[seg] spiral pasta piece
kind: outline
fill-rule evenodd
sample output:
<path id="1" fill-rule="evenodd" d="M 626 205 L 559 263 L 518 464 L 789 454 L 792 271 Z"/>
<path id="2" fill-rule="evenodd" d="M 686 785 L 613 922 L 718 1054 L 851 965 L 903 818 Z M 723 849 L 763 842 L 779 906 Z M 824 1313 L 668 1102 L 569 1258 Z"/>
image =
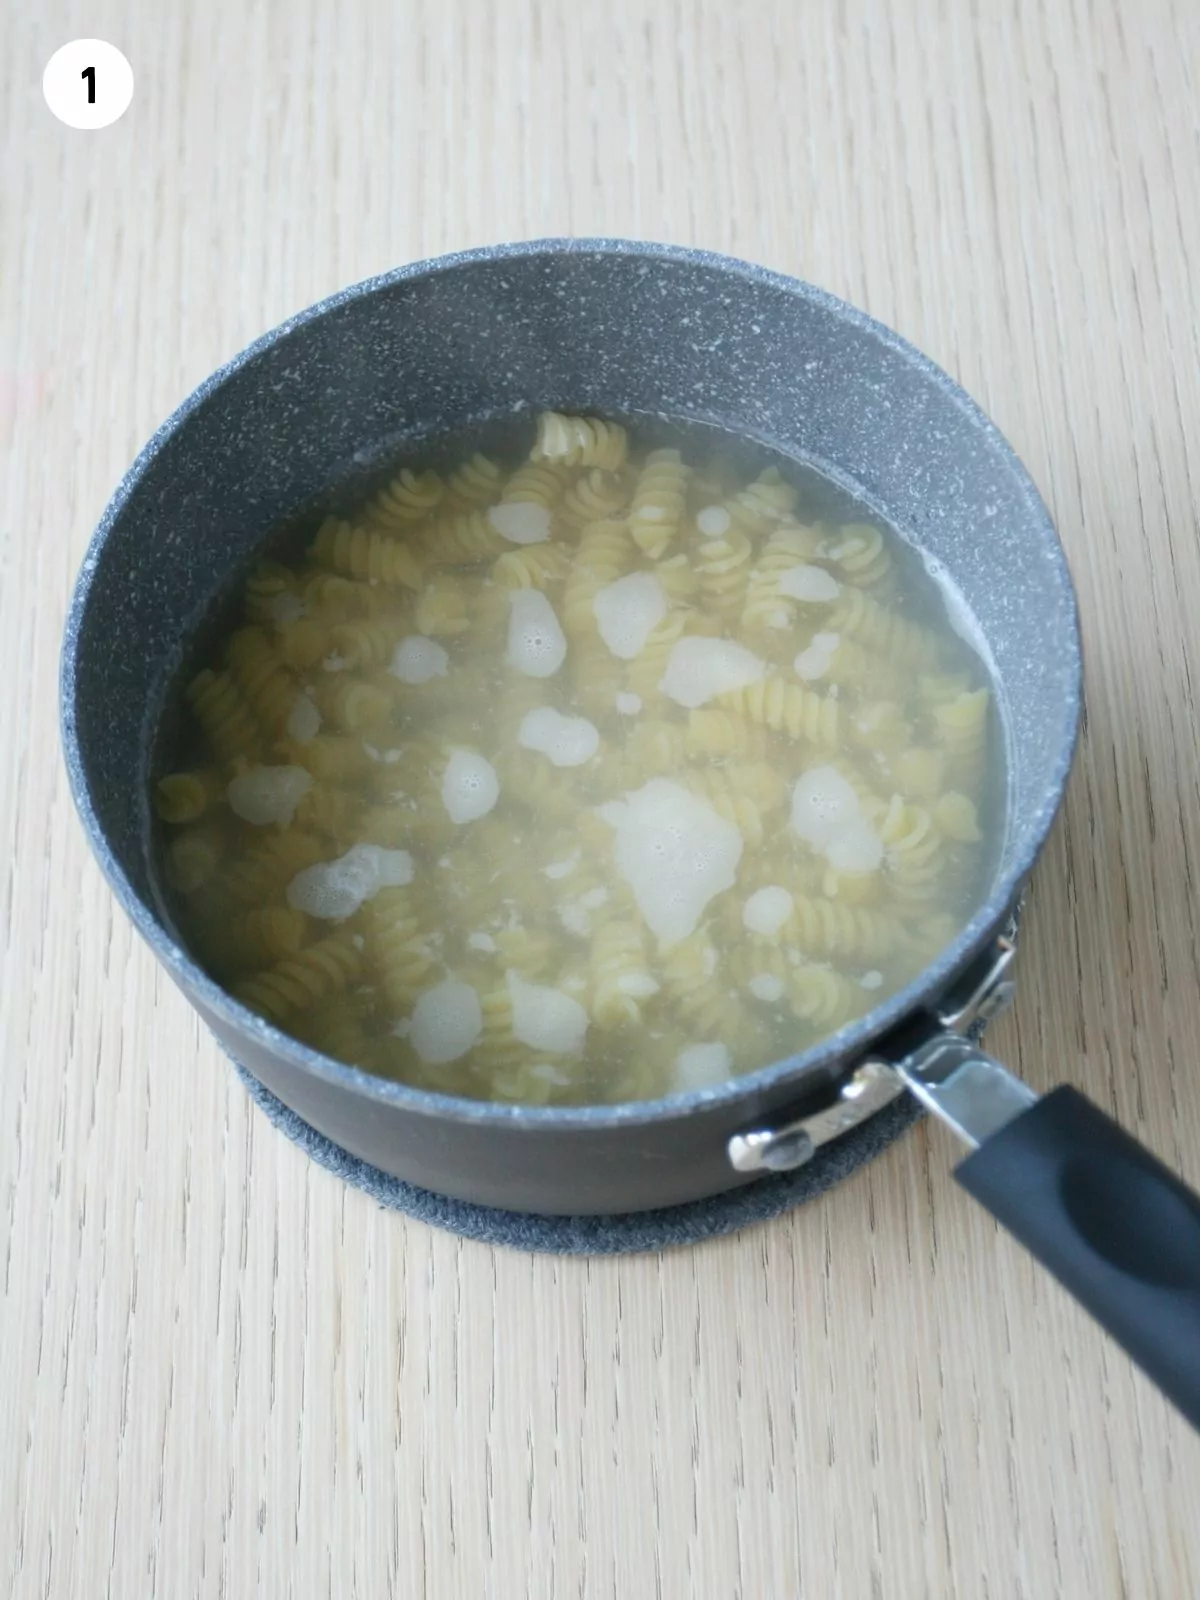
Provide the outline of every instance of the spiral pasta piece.
<path id="1" fill-rule="evenodd" d="M 250 626 L 237 631 L 229 641 L 228 658 L 232 675 L 268 736 L 278 735 L 285 728 L 297 696 L 297 683 L 262 627 Z"/>
<path id="2" fill-rule="evenodd" d="M 840 745 L 842 722 L 838 702 L 774 675 L 768 674 L 754 683 L 717 697 L 719 704 L 764 727 L 834 749 Z"/>
<path id="3" fill-rule="evenodd" d="M 695 564 L 703 606 L 713 614 L 722 618 L 732 618 L 741 611 L 745 600 L 749 578 L 752 548 L 749 536 L 740 529 L 733 528 L 727 533 L 700 545 Z"/>
<path id="4" fill-rule="evenodd" d="M 496 463 L 482 453 L 476 452 L 467 461 L 450 473 L 446 481 L 443 505 L 453 513 L 481 509 L 495 502 L 501 493 L 504 477 L 502 470 Z"/>
<path id="5" fill-rule="evenodd" d="M 331 630 L 327 622 L 301 616 L 282 624 L 276 629 L 276 647 L 281 663 L 295 671 L 305 671 L 329 654 L 331 647 Z"/>
<path id="6" fill-rule="evenodd" d="M 451 575 L 439 573 L 429 579 L 418 595 L 413 618 L 418 632 L 429 637 L 450 637 L 465 632 L 469 626 L 466 595 L 461 582 Z"/>
<path id="7" fill-rule="evenodd" d="M 310 833 L 295 828 L 267 836 L 251 852 L 227 864 L 222 871 L 219 886 L 222 900 L 231 907 L 253 908 L 281 897 L 287 885 L 296 874 L 320 860 L 324 853 L 320 841 Z"/>
<path id="8" fill-rule="evenodd" d="M 601 589 L 627 572 L 633 561 L 634 547 L 626 525 L 616 521 L 601 521 L 590 525 L 583 531 L 575 553 L 574 564 L 565 582 L 561 614 L 562 624 L 570 640 L 599 633 L 594 608 L 595 596 Z"/>
<path id="9" fill-rule="evenodd" d="M 344 662 L 348 668 L 360 670 L 385 667 L 391 662 L 397 646 L 405 635 L 406 627 L 402 619 L 373 618 L 344 622 L 331 629 L 329 637 L 332 652 Z"/>
<path id="10" fill-rule="evenodd" d="M 484 513 L 472 511 L 441 518 L 430 524 L 420 536 L 419 545 L 422 559 L 430 566 L 437 567 L 464 565 L 493 560 L 512 546 L 491 524 Z"/>
<path id="11" fill-rule="evenodd" d="M 686 506 L 688 470 L 678 449 L 661 449 L 650 452 L 636 483 L 629 520 L 630 532 L 639 549 L 651 559 L 658 560 L 677 536 Z"/>
<path id="12" fill-rule="evenodd" d="M 337 571 L 360 580 L 370 580 L 393 587 L 404 587 L 415 590 L 421 587 L 423 569 L 408 544 L 376 530 L 369 530 L 329 517 L 318 530 L 313 547 L 315 557 Z"/>
<path id="13" fill-rule="evenodd" d="M 249 621 L 267 623 L 279 621 L 299 605 L 299 585 L 296 574 L 289 568 L 276 561 L 262 560 L 257 563 L 246 582 L 244 597 L 246 615 Z"/>
<path id="14" fill-rule="evenodd" d="M 855 741 L 865 749 L 888 758 L 894 757 L 911 746 L 913 737 L 913 724 L 905 718 L 902 707 L 893 700 L 879 700 L 860 706 L 849 720 Z"/>
<path id="15" fill-rule="evenodd" d="M 891 802 L 879 826 L 879 835 L 885 846 L 889 869 L 898 897 L 907 902 L 927 901 L 935 896 L 944 863 L 944 848 L 941 836 L 928 811 L 923 808 L 907 803 L 897 796 Z"/>
<path id="16" fill-rule="evenodd" d="M 862 523 L 843 524 L 833 535 L 822 541 L 819 551 L 821 558 L 828 561 L 846 582 L 877 595 L 889 595 L 893 588 L 893 561 L 881 530 L 873 525 Z"/>
<path id="17" fill-rule="evenodd" d="M 544 976 L 554 964 L 559 953 L 559 943 L 549 930 L 536 930 L 519 923 L 515 927 L 499 929 L 494 936 L 495 954 L 502 969 L 515 971 L 524 978 L 530 980 Z"/>
<path id="18" fill-rule="evenodd" d="M 714 707 L 703 707 L 690 711 L 684 741 L 686 754 L 693 759 L 732 757 L 760 759 L 767 754 L 767 729 L 731 711 Z"/>
<path id="19" fill-rule="evenodd" d="M 378 1046 L 379 1042 L 368 1034 L 363 1017 L 356 1012 L 334 1004 L 302 1012 L 295 1021 L 295 1032 L 311 1047 L 336 1060 L 375 1071 L 381 1071 L 382 1060 Z"/>
<path id="20" fill-rule="evenodd" d="M 644 934 L 636 923 L 621 920 L 603 922 L 593 934 L 590 959 L 592 982 L 590 1011 L 595 1023 L 604 1030 L 640 1023 L 642 1005 L 657 994 L 660 986 L 649 970 Z"/>
<path id="21" fill-rule="evenodd" d="M 165 853 L 166 874 L 173 887 L 185 894 L 191 894 L 214 881 L 221 863 L 222 849 L 220 837 L 208 828 L 195 828 L 171 841 Z"/>
<path id="22" fill-rule="evenodd" d="M 820 544 L 818 529 L 796 523 L 788 523 L 772 532 L 755 561 L 748 580 L 741 615 L 741 625 L 755 635 L 774 630 L 789 630 L 794 623 L 798 607 L 796 598 L 785 594 L 780 586 L 784 575 L 797 567 L 810 564 Z"/>
<path id="23" fill-rule="evenodd" d="M 335 733 L 320 733 L 307 741 L 284 741 L 279 748 L 290 764 L 303 766 L 315 779 L 329 781 L 345 781 L 360 776 L 371 768 L 372 762 L 361 738 Z"/>
<path id="24" fill-rule="evenodd" d="M 314 693 L 321 715 L 335 728 L 345 733 L 361 733 L 381 725 L 388 720 L 391 712 L 391 699 L 385 690 L 363 680 L 346 676 L 337 675 L 318 685 Z"/>
<path id="25" fill-rule="evenodd" d="M 747 486 L 724 502 L 724 507 L 735 526 L 751 536 L 758 536 L 780 521 L 794 509 L 797 498 L 796 490 L 783 479 L 777 468 L 769 467 Z"/>
<path id="26" fill-rule="evenodd" d="M 963 692 L 934 706 L 932 712 L 933 721 L 946 756 L 949 770 L 957 778 L 973 787 L 978 786 L 984 763 L 987 722 L 990 695 L 986 687 L 972 691 Z"/>
<path id="27" fill-rule="evenodd" d="M 531 462 L 552 461 L 567 466 L 600 467 L 612 471 L 624 466 L 628 451 L 627 431 L 620 425 L 592 417 L 572 416 L 546 411 L 538 416 L 536 441 L 531 452 Z"/>
<path id="28" fill-rule="evenodd" d="M 699 591 L 700 579 L 688 555 L 682 552 L 654 562 L 652 570 L 668 600 L 673 604 L 693 600 Z"/>
<path id="29" fill-rule="evenodd" d="M 225 785 L 220 774 L 210 769 L 166 774 L 157 781 L 155 788 L 155 808 L 160 818 L 166 823 L 177 825 L 195 822 L 225 799 Z"/>
<path id="30" fill-rule="evenodd" d="M 233 987 L 235 995 L 244 1004 L 272 1021 L 283 1022 L 294 1014 L 325 1003 L 344 990 L 361 970 L 362 958 L 348 934 L 338 933 L 317 942 Z"/>
<path id="31" fill-rule="evenodd" d="M 809 956 L 840 955 L 872 960 L 885 959 L 897 946 L 901 938 L 901 924 L 893 913 L 847 905 L 838 900 L 819 896 L 793 895 L 792 910 L 777 936 L 780 941 L 794 944 Z"/>
<path id="32" fill-rule="evenodd" d="M 506 483 L 500 497 L 500 504 L 533 504 L 550 511 L 563 496 L 568 480 L 566 469 L 561 464 L 546 462 L 527 462 L 513 472 Z"/>
<path id="33" fill-rule="evenodd" d="M 941 795 L 936 801 L 932 809 L 932 816 L 935 825 L 945 837 L 959 843 L 977 843 L 984 837 L 979 827 L 977 807 L 969 797 L 957 791 L 950 790 Z"/>
<path id="34" fill-rule="evenodd" d="M 240 756 L 249 757 L 256 753 L 259 745 L 259 731 L 249 704 L 228 672 L 215 673 L 209 668 L 196 675 L 187 688 L 186 697 L 213 751 L 221 762 L 231 762 Z"/>
<path id="35" fill-rule="evenodd" d="M 303 945 L 307 931 L 308 920 L 304 913 L 294 908 L 276 906 L 250 909 L 228 918 L 223 935 L 228 963 L 235 968 L 263 968 L 297 954 Z"/>
<path id="36" fill-rule="evenodd" d="M 363 514 L 367 527 L 384 534 L 403 532 L 422 522 L 436 510 L 444 498 L 445 488 L 438 474 L 431 470 L 418 474 L 405 467 L 369 501 Z"/>
<path id="37" fill-rule="evenodd" d="M 557 514 L 564 526 L 576 532 L 591 523 L 607 519 L 615 515 L 626 503 L 627 495 L 625 484 L 620 474 L 593 467 L 566 490 Z"/>
<path id="38" fill-rule="evenodd" d="M 675 773 L 684 764 L 687 754 L 686 732 L 680 724 L 653 717 L 647 717 L 637 721 L 626 740 L 626 751 L 632 782 L 635 774 L 654 775 Z"/>
<path id="39" fill-rule="evenodd" d="M 704 1039 L 727 1040 L 743 1029 L 745 1019 L 741 1003 L 722 981 L 717 951 L 705 934 L 697 933 L 677 943 L 662 955 L 660 967 L 664 990 L 684 1025 L 692 1035 Z"/>
<path id="40" fill-rule="evenodd" d="M 376 614 L 375 592 L 369 585 L 333 572 L 318 570 L 306 579 L 300 592 L 306 615 L 329 624 L 341 623 L 353 618 L 368 616 Z"/>
<path id="41" fill-rule="evenodd" d="M 820 1031 L 831 1031 L 842 1026 L 868 1011 L 871 1001 L 861 986 L 840 972 L 824 965 L 800 965 L 792 971 L 788 987 L 788 995 L 793 1013 Z"/>
<path id="42" fill-rule="evenodd" d="M 843 585 L 839 599 L 829 613 L 826 625 L 831 631 L 844 633 L 885 657 L 895 665 L 910 668 L 926 668 L 935 665 L 939 653 L 937 639 L 920 625 L 883 606 L 861 590 L 850 585 Z"/>
<path id="43" fill-rule="evenodd" d="M 436 966 L 434 948 L 422 929 L 415 898 L 409 888 L 381 889 L 359 912 L 356 923 L 361 931 L 364 959 L 391 1005 L 406 1014 L 423 989 L 430 986 Z"/>
<path id="44" fill-rule="evenodd" d="M 491 578 L 504 591 L 526 588 L 545 591 L 564 578 L 571 564 L 567 550 L 560 544 L 548 542 L 510 550 L 496 559 L 491 568 Z"/>
<path id="45" fill-rule="evenodd" d="M 309 832 L 326 836 L 347 846 L 358 841 L 358 825 L 363 815 L 363 807 L 360 799 L 349 790 L 326 783 L 315 784 L 298 802 L 293 820 L 295 826 Z M 385 841 L 368 839 L 364 833 L 365 842 L 383 843 Z"/>

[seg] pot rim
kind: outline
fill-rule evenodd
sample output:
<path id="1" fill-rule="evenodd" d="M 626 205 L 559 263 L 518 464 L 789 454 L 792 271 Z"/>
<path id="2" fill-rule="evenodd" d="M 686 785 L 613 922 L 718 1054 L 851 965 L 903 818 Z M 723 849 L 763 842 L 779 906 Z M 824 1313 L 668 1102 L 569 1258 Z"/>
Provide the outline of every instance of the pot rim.
<path id="1" fill-rule="evenodd" d="M 709 250 L 622 238 L 551 238 L 471 248 L 410 263 L 343 288 L 287 319 L 249 344 L 197 386 L 148 439 L 114 491 L 93 534 L 77 577 L 67 618 L 60 670 L 61 734 L 70 789 L 92 850 L 119 903 L 176 982 L 231 1028 L 329 1085 L 415 1114 L 465 1124 L 519 1127 L 551 1133 L 582 1132 L 655 1123 L 770 1095 L 784 1085 L 800 1091 L 809 1080 L 842 1076 L 832 1068 L 852 1061 L 946 984 L 991 938 L 1037 859 L 1062 801 L 1079 734 L 1082 700 L 1082 663 L 1077 598 L 1058 534 L 1033 479 L 997 426 L 948 374 L 898 333 L 836 296 L 797 278 Z M 701 265 L 733 278 L 763 284 L 814 304 L 889 348 L 934 383 L 963 413 L 1005 461 L 1025 494 L 1030 516 L 1045 536 L 1070 623 L 1060 649 L 1074 668 L 1064 700 L 1066 735 L 1039 807 L 1022 825 L 1026 840 L 994 883 L 986 900 L 949 946 L 918 977 L 871 1011 L 807 1050 L 718 1085 L 645 1101 L 563 1108 L 471 1100 L 372 1076 L 305 1046 L 235 1000 L 189 956 L 138 892 L 116 858 L 93 804 L 76 725 L 79 639 L 104 546 L 149 466 L 179 430 L 235 375 L 267 351 L 338 308 L 408 281 L 448 274 L 494 260 L 563 255 L 611 255 Z"/>

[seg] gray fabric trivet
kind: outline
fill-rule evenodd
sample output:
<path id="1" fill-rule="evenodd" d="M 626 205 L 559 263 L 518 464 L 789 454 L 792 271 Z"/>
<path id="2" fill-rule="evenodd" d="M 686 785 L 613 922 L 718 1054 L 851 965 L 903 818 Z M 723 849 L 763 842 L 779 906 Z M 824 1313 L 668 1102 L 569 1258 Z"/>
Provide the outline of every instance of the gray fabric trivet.
<path id="1" fill-rule="evenodd" d="M 450 1199 L 405 1182 L 359 1160 L 323 1136 L 266 1090 L 241 1064 L 235 1061 L 236 1070 L 251 1096 L 275 1126 L 327 1170 L 371 1196 L 382 1205 L 471 1239 L 521 1250 L 573 1254 L 610 1254 L 657 1250 L 700 1242 L 775 1216 L 818 1195 L 879 1154 L 921 1115 L 917 1102 L 906 1093 L 860 1126 L 821 1148 L 808 1164 L 793 1172 L 773 1176 L 705 1200 L 664 1209 L 613 1216 L 544 1217 L 495 1209 Z"/>

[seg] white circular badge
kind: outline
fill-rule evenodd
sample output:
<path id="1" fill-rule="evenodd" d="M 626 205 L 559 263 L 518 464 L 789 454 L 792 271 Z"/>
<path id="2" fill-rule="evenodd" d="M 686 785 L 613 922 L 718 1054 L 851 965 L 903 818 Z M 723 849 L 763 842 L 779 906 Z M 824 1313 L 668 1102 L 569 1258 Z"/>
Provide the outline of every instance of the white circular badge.
<path id="1" fill-rule="evenodd" d="M 61 47 L 50 59 L 44 71 L 42 83 L 44 97 L 49 108 L 60 121 L 75 129 L 99 129 L 112 124 L 124 114 L 132 99 L 134 84 L 132 68 L 121 51 L 105 41 L 94 39 L 77 39 Z"/>

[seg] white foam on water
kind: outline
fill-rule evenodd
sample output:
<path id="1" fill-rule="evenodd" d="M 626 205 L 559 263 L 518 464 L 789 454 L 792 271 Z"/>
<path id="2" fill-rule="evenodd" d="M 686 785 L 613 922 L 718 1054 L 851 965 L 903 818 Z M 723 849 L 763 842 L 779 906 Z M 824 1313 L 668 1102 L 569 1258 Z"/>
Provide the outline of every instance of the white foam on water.
<path id="1" fill-rule="evenodd" d="M 257 826 L 290 824 L 299 803 L 313 786 L 312 775 L 303 767 L 291 765 L 255 766 L 231 780 L 226 792 L 230 807 L 239 818 Z"/>
<path id="2" fill-rule="evenodd" d="M 840 634 L 833 632 L 818 632 L 813 637 L 808 647 L 796 655 L 793 664 L 796 674 L 805 681 L 815 681 L 825 676 L 840 643 Z"/>
<path id="3" fill-rule="evenodd" d="M 710 505 L 701 509 L 697 515 L 696 522 L 698 530 L 708 538 L 718 537 L 727 532 L 732 524 L 731 515 L 725 507 L 718 505 Z"/>
<path id="4" fill-rule="evenodd" d="M 393 676 L 409 685 L 422 685 L 436 677 L 448 675 L 449 656 L 445 649 L 435 641 L 420 635 L 412 635 L 397 644 L 388 672 Z"/>
<path id="5" fill-rule="evenodd" d="M 602 640 L 612 655 L 631 661 L 642 652 L 651 631 L 667 614 L 669 607 L 667 597 L 659 581 L 651 572 L 634 572 L 620 578 L 600 589 L 593 598 L 593 610 Z"/>
<path id="6" fill-rule="evenodd" d="M 531 1049 L 557 1055 L 578 1055 L 583 1051 L 588 1025 L 588 1017 L 583 1005 L 559 989 L 528 982 L 511 969 L 505 974 L 512 1005 L 514 1037 Z"/>
<path id="7" fill-rule="evenodd" d="M 793 830 L 817 852 L 823 854 L 833 867 L 843 872 L 860 873 L 873 871 L 882 863 L 884 845 L 863 814 L 858 795 L 847 779 L 832 766 L 817 766 L 801 775 L 793 789 L 791 819 Z"/>
<path id="8" fill-rule="evenodd" d="M 478 752 L 460 748 L 452 753 L 447 763 L 441 786 L 441 797 L 446 811 L 453 822 L 460 825 L 477 820 L 490 812 L 497 802 L 500 791 L 499 780 L 492 764 Z"/>
<path id="9" fill-rule="evenodd" d="M 553 607 L 545 594 L 535 588 L 512 591 L 507 654 L 508 665 L 530 677 L 545 678 L 554 675 L 562 665 L 567 655 L 567 641 Z"/>
<path id="10" fill-rule="evenodd" d="M 615 827 L 614 860 L 650 929 L 663 944 L 673 944 L 694 932 L 711 898 L 734 885 L 744 843 L 738 829 L 720 816 L 706 801 L 671 780 L 655 778 L 620 802 L 611 802 L 603 809 Z"/>
<path id="11" fill-rule="evenodd" d="M 420 995 L 413 1010 L 409 1035 L 414 1050 L 426 1065 L 444 1065 L 459 1059 L 471 1049 L 482 1034 L 483 1020 L 479 999 L 473 987 L 451 977 Z"/>
<path id="12" fill-rule="evenodd" d="M 596 755 L 600 742 L 599 730 L 586 717 L 568 716 L 550 707 L 539 707 L 529 711 L 522 720 L 518 732 L 518 742 L 525 748 L 546 755 L 553 765 L 563 768 L 583 765 Z"/>
<path id="13" fill-rule="evenodd" d="M 825 603 L 836 599 L 841 591 L 841 586 L 835 578 L 823 568 L 807 564 L 799 564 L 781 573 L 777 581 L 778 592 L 802 602 L 813 603 Z"/>
<path id="14" fill-rule="evenodd" d="M 743 909 L 743 923 L 747 930 L 770 938 L 780 930 L 792 914 L 794 903 L 792 895 L 785 887 L 775 885 L 762 888 L 754 892 L 747 900 Z"/>
<path id="15" fill-rule="evenodd" d="M 530 502 L 515 502 L 495 505 L 487 511 L 487 521 L 493 529 L 509 542 L 518 545 L 528 545 L 548 541 L 551 530 L 551 513 L 546 507 Z"/>
<path id="16" fill-rule="evenodd" d="M 382 888 L 403 886 L 413 881 L 414 861 L 408 851 L 388 849 L 360 842 L 336 860 L 314 864 L 295 875 L 287 886 L 286 895 L 289 905 L 321 920 L 340 920 L 352 915 Z"/>
<path id="17" fill-rule="evenodd" d="M 672 650 L 659 688 L 670 698 L 690 709 L 696 709 L 718 695 L 735 691 L 758 681 L 766 674 L 766 663 L 743 646 L 727 640 L 702 637 L 685 637 L 678 640 Z"/>
<path id="18" fill-rule="evenodd" d="M 696 1043 L 687 1046 L 678 1053 L 675 1064 L 675 1087 L 681 1091 L 689 1091 L 714 1086 L 729 1079 L 732 1060 L 728 1047 L 722 1043 Z"/>

